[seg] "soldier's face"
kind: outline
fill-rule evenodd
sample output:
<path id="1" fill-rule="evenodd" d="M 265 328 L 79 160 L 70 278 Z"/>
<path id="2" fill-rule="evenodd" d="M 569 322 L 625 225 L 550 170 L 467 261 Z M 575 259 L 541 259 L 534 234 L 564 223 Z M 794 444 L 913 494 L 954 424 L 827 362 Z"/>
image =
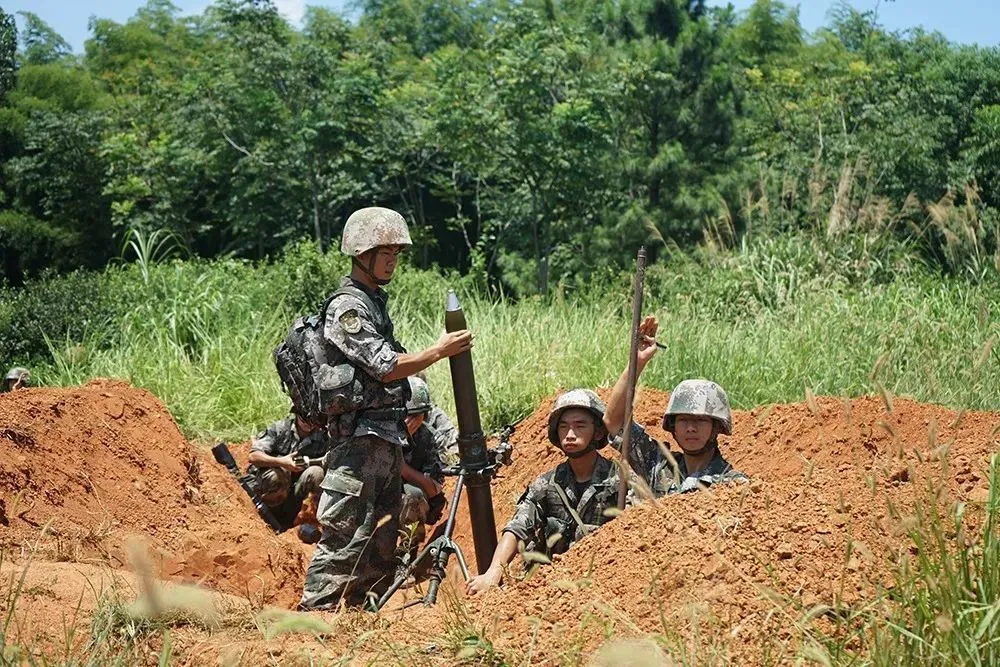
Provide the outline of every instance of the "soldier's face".
<path id="1" fill-rule="evenodd" d="M 560 417 L 557 428 L 558 437 L 563 451 L 569 453 L 574 453 L 584 450 L 595 438 L 600 436 L 594 417 L 589 411 L 577 408 L 571 408 L 564 411 Z"/>
<path id="2" fill-rule="evenodd" d="M 679 415 L 675 417 L 673 436 L 682 450 L 691 451 L 697 451 L 706 445 L 713 435 L 714 427 L 714 422 L 709 416 Z"/>
<path id="3" fill-rule="evenodd" d="M 381 246 L 374 250 L 375 254 L 374 265 L 371 271 L 378 280 L 389 280 L 392 276 L 399 260 L 399 256 L 403 249 L 403 246 L 394 246 Z"/>

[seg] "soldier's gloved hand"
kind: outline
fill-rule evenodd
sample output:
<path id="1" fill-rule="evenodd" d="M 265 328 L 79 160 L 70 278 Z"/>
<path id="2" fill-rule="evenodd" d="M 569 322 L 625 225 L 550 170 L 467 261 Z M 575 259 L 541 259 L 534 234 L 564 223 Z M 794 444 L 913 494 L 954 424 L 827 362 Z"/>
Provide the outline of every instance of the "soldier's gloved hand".
<path id="1" fill-rule="evenodd" d="M 447 506 L 447 500 L 444 493 L 439 493 L 429 499 L 429 508 L 427 514 L 427 525 L 433 525 L 437 523 L 441 520 L 444 510 Z"/>

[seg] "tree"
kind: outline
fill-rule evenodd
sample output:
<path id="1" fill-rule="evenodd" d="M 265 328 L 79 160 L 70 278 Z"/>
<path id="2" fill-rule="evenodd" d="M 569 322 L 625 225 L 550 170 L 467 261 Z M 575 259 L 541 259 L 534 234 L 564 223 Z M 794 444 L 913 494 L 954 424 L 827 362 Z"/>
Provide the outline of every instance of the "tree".
<path id="1" fill-rule="evenodd" d="M 24 26 L 21 36 L 23 48 L 23 63 L 28 64 L 40 65 L 62 61 L 72 56 L 71 48 L 65 39 L 34 13 L 26 11 L 17 12 L 24 19 Z"/>
<path id="2" fill-rule="evenodd" d="M 13 15 L 6 13 L 0 8 L 0 105 L 4 102 L 7 93 L 14 87 L 17 67 L 16 59 L 17 41 L 17 29 Z"/>

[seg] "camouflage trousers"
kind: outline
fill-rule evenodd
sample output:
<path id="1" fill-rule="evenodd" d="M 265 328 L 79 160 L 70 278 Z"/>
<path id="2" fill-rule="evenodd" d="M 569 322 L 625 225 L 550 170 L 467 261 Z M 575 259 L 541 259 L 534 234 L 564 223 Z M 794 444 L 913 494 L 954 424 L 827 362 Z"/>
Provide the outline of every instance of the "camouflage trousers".
<path id="1" fill-rule="evenodd" d="M 401 448 L 372 435 L 352 439 L 336 447 L 328 454 L 326 474 L 321 484 L 322 493 L 317 510 L 317 518 L 321 526 L 322 534 L 307 570 L 300 607 L 306 609 L 333 609 L 343 600 L 346 605 L 362 605 L 367 594 L 381 595 L 391 583 L 395 572 L 395 550 L 401 499 L 401 483 L 400 470 L 402 458 Z"/>

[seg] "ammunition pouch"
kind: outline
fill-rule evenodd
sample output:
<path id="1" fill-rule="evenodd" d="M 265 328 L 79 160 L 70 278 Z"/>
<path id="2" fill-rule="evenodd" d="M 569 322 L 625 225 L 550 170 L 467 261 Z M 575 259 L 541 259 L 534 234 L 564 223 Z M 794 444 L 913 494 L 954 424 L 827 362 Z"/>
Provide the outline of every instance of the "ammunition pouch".
<path id="1" fill-rule="evenodd" d="M 316 373 L 316 384 L 319 395 L 319 404 L 325 407 L 326 415 L 338 415 L 356 411 L 362 404 L 362 390 L 361 383 L 355 380 L 356 369 L 351 363 L 341 363 L 334 366 L 323 364 Z"/>

